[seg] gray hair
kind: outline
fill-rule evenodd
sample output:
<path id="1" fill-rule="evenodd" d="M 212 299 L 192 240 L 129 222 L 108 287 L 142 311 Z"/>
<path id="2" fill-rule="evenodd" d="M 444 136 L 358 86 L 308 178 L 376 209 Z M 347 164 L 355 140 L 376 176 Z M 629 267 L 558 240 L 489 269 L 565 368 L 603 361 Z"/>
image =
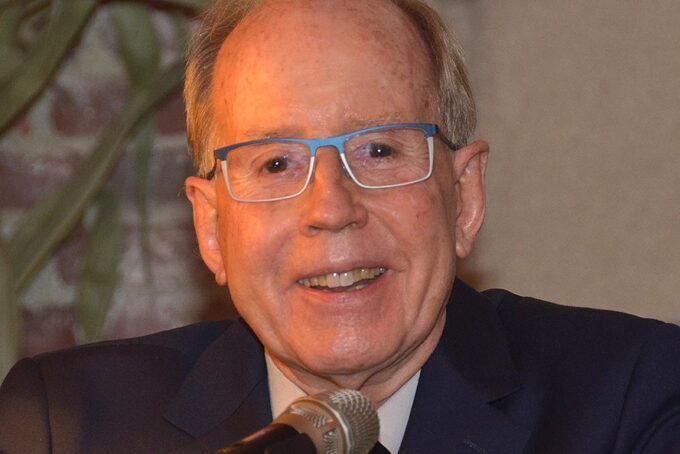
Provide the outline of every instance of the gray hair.
<path id="1" fill-rule="evenodd" d="M 192 38 L 189 47 L 184 94 L 187 116 L 187 136 L 194 165 L 199 176 L 205 176 L 215 167 L 212 152 L 215 146 L 211 94 L 215 62 L 222 44 L 236 27 L 262 0 L 213 0 L 200 17 L 197 29 Z M 421 0 L 389 0 L 402 10 L 417 28 L 430 51 L 434 79 L 437 83 L 436 99 L 443 132 L 458 145 L 465 144 L 475 129 L 476 121 L 475 106 L 460 46 L 449 32 L 437 12 Z"/>

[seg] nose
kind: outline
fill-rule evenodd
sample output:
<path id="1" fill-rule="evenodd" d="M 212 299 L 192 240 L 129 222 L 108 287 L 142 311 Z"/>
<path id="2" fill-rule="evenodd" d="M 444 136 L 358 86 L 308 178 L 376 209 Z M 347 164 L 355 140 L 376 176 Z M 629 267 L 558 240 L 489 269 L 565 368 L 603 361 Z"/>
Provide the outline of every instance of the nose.
<path id="1" fill-rule="evenodd" d="M 300 221 L 300 228 L 303 234 L 310 236 L 315 235 L 323 231 L 339 231 L 349 228 L 360 228 L 367 222 L 368 212 L 361 199 L 360 194 L 361 188 L 355 184 L 343 169 L 339 154 L 335 148 L 330 147 L 317 151 L 314 173 L 309 186 L 299 198 L 303 208 L 303 214 Z"/>

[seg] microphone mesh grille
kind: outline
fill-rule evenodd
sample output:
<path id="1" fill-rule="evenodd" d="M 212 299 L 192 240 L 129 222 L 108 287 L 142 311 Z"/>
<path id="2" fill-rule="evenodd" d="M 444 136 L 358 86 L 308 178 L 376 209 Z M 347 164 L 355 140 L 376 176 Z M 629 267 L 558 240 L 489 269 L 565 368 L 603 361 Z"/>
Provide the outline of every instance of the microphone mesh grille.
<path id="1" fill-rule="evenodd" d="M 377 414 L 370 400 L 360 392 L 355 390 L 344 389 L 328 393 L 328 399 L 333 407 L 346 417 L 347 424 L 351 429 L 354 440 L 354 446 L 350 448 L 350 453 L 357 454 L 367 454 L 373 447 L 376 443 L 379 437 L 379 422 Z"/>

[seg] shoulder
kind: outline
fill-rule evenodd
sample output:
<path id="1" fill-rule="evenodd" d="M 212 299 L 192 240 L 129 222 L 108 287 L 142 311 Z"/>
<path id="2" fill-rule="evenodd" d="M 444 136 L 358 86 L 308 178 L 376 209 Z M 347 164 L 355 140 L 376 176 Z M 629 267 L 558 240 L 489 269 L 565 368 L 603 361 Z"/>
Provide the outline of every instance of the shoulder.
<path id="1" fill-rule="evenodd" d="M 0 389 L 0 397 L 4 398 L 22 388 L 32 388 L 33 395 L 39 388 L 49 396 L 66 396 L 90 392 L 95 394 L 105 389 L 111 394 L 115 390 L 132 389 L 134 384 L 140 387 L 149 383 L 157 383 L 160 390 L 164 384 L 169 388 L 176 387 L 204 350 L 227 329 L 231 322 L 204 322 L 140 337 L 94 343 L 42 354 L 19 361 L 9 373 Z"/>
<path id="2" fill-rule="evenodd" d="M 653 452 L 672 452 L 659 447 L 680 446 L 680 357 L 680 326 L 612 311 L 563 306 L 531 298 L 521 297 L 500 289 L 482 292 L 497 314 L 516 368 L 525 386 L 524 395 L 534 394 L 541 395 L 546 414 L 560 415 L 578 420 L 590 427 L 595 427 L 607 437 L 615 437 L 616 452 L 638 452 L 648 448 Z M 564 432 L 566 441 L 575 437 L 576 433 Z M 564 429 L 552 428 L 554 434 Z"/>
<path id="3" fill-rule="evenodd" d="M 130 374 L 135 371 L 146 372 L 157 370 L 166 373 L 174 369 L 185 369 L 190 367 L 210 343 L 211 343 L 225 331 L 231 322 L 230 321 L 199 323 L 139 337 L 98 342 L 46 353 L 24 359 L 17 363 L 7 378 L 10 379 L 14 376 L 38 375 L 45 385 L 49 385 L 51 381 L 72 380 L 78 381 L 79 375 L 85 380 L 91 380 L 93 375 L 102 374 L 105 378 L 122 374 Z"/>
<path id="4" fill-rule="evenodd" d="M 605 310 L 561 305 L 532 298 L 519 296 L 504 290 L 494 289 L 482 292 L 495 309 L 509 343 L 516 346 L 530 344 L 536 346 L 545 355 L 583 352 L 583 355 L 624 357 L 634 359 L 646 349 L 654 346 L 680 353 L 678 346 L 680 339 L 680 327 L 656 320 L 643 318 L 620 312 Z"/>
<path id="5" fill-rule="evenodd" d="M 62 364 L 66 362 L 79 362 L 96 361 L 101 358 L 109 361 L 118 359 L 122 361 L 151 356 L 159 357 L 176 357 L 192 363 L 212 341 L 224 332 L 231 323 L 230 321 L 221 321 L 217 322 L 204 322 L 133 338 L 111 340 L 87 344 L 67 349 L 41 354 L 29 359 L 40 367 L 48 367 L 51 363 Z"/>
<path id="6" fill-rule="evenodd" d="M 105 341 L 83 345 L 68 349 L 41 354 L 26 360 L 32 362 L 49 386 L 49 380 L 57 381 L 66 380 L 75 382 L 82 381 L 89 381 L 96 375 L 102 383 L 114 383 L 118 380 L 125 382 L 141 380 L 145 377 L 162 382 L 173 382 L 181 380 L 191 368 L 208 346 L 223 334 L 233 321 L 213 321 L 198 323 L 138 337 Z M 64 370 L 68 371 L 68 377 L 64 376 Z"/>
<path id="7" fill-rule="evenodd" d="M 93 434 L 101 434 L 100 429 L 108 427 L 142 427 L 157 424 L 167 406 L 202 353 L 226 331 L 231 322 L 206 322 L 135 338 L 94 343 L 23 359 L 14 366 L 0 387 L 0 451 L 15 452 L 43 452 L 45 447 L 58 442 L 64 452 L 76 452 L 81 429 Z"/>

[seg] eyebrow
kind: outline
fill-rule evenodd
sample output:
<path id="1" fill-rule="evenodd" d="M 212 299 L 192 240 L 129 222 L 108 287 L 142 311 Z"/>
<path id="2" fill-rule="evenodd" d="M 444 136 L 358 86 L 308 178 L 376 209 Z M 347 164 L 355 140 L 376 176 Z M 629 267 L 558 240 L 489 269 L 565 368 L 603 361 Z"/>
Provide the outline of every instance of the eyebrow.
<path id="1" fill-rule="evenodd" d="M 278 129 L 264 128 L 257 127 L 249 129 L 244 132 L 244 136 L 247 140 L 279 138 L 300 138 L 304 137 L 304 132 L 302 128 L 298 127 L 286 127 Z M 337 131 L 332 134 L 323 136 L 335 136 L 358 130 L 365 129 L 376 126 L 389 124 L 402 123 L 406 120 L 396 115 L 384 115 L 369 120 L 356 118 L 350 119 L 345 124 L 342 130 Z"/>
<path id="2" fill-rule="evenodd" d="M 244 136 L 248 139 L 260 139 L 283 138 L 296 138 L 302 136 L 302 130 L 297 128 L 268 129 L 266 128 L 253 128 L 244 132 Z"/>
<path id="3" fill-rule="evenodd" d="M 354 118 L 349 120 L 348 123 L 349 128 L 345 131 L 340 132 L 340 134 L 352 131 L 369 128 L 382 125 L 402 123 L 409 122 L 401 116 L 393 114 L 383 114 L 383 115 L 369 119 L 361 118 Z"/>

